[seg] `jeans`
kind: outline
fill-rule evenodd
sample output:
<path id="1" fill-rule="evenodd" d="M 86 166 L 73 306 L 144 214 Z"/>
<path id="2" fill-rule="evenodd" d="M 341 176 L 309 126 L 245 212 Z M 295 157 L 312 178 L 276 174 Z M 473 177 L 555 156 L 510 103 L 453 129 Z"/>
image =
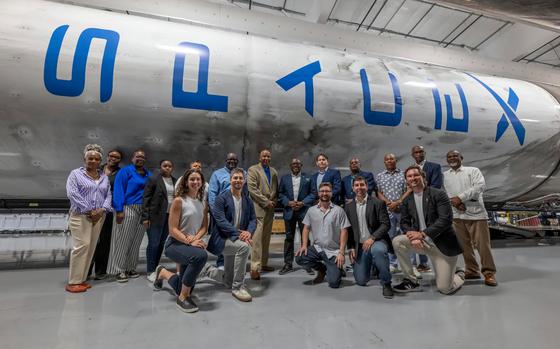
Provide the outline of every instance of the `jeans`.
<path id="1" fill-rule="evenodd" d="M 165 250 L 165 255 L 181 266 L 180 271 L 180 275 L 173 275 L 168 281 L 169 284 L 178 296 L 180 294 L 182 285 L 189 287 L 194 287 L 198 275 L 206 263 L 208 256 L 205 250 L 197 247 L 195 247 L 171 240 L 168 240 Z"/>
<path id="2" fill-rule="evenodd" d="M 339 268 L 336 263 L 336 258 L 335 256 L 328 258 L 324 251 L 320 252 L 317 251 L 314 246 L 309 246 L 307 250 L 307 255 L 301 255 L 296 258 L 296 263 L 300 265 L 305 268 L 312 268 L 321 272 L 326 272 L 326 279 L 328 283 L 329 287 L 334 288 L 340 287 L 342 275 L 342 269 Z"/>
<path id="3" fill-rule="evenodd" d="M 146 248 L 147 272 L 149 274 L 155 271 L 156 268 L 159 263 L 169 231 L 168 226 L 168 213 L 165 220 L 162 225 L 152 225 L 148 228 L 147 232 L 148 240 L 148 244 Z"/>
<path id="4" fill-rule="evenodd" d="M 389 269 L 388 247 L 384 241 L 378 240 L 372 245 L 368 251 L 364 251 L 361 246 L 358 248 L 356 260 L 353 266 L 353 272 L 356 283 L 361 286 L 365 286 L 371 278 L 371 273 L 372 265 L 374 265 L 379 273 L 379 277 L 381 285 L 390 285 L 392 276 Z"/>
<path id="5" fill-rule="evenodd" d="M 388 232 L 390 238 L 393 239 L 398 235 L 400 234 L 400 220 L 401 216 L 400 213 L 390 213 L 389 215 L 391 226 L 389 231 Z M 395 254 L 389 253 L 389 257 L 390 265 L 397 266 L 397 257 Z"/>

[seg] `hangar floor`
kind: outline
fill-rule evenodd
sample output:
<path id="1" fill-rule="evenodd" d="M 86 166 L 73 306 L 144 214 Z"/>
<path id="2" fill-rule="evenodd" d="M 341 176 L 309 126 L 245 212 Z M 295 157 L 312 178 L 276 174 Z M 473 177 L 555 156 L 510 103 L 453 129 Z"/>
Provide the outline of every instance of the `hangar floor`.
<path id="1" fill-rule="evenodd" d="M 442 296 L 435 290 L 433 274 L 424 274 L 424 292 L 398 296 L 391 300 L 384 299 L 375 279 L 366 287 L 354 286 L 351 276 L 345 279 L 344 287 L 337 290 L 329 289 L 326 284 L 311 286 L 301 284 L 310 277 L 301 270 L 282 276 L 275 272 L 266 274 L 257 282 L 249 280 L 248 285 L 254 297 L 252 303 L 241 303 L 233 298 L 225 288 L 209 284 L 200 284 L 195 292 L 201 311 L 195 314 L 184 314 L 176 308 L 173 296 L 167 291 L 154 292 L 144 277 L 121 284 L 110 282 L 93 282 L 93 288 L 84 294 L 69 294 L 63 289 L 67 274 L 67 268 L 27 269 L 0 272 L 0 347 L 4 349 L 21 348 L 166 348 L 173 347 L 196 348 L 493 348 L 558 348 L 560 333 L 556 329 L 560 312 L 558 297 L 560 286 L 560 246 L 520 246 L 511 244 L 494 250 L 499 272 L 496 277 L 501 284 L 495 289 L 478 282 L 469 282 L 455 296 Z M 276 240 L 273 246 L 276 252 L 271 265 L 281 266 L 280 250 L 281 240 Z M 396 275 L 394 284 L 401 278 Z"/>

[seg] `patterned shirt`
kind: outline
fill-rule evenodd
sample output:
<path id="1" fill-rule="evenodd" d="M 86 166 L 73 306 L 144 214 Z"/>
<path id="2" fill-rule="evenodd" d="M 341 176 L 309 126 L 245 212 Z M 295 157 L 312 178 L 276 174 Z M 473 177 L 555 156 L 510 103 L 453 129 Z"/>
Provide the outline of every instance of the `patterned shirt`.
<path id="1" fill-rule="evenodd" d="M 70 212 L 78 214 L 85 214 L 95 209 L 103 208 L 106 212 L 111 212 L 112 210 L 111 204 L 112 198 L 110 187 L 109 178 L 100 171 L 99 172 L 100 176 L 98 180 L 95 180 L 88 176 L 84 167 L 81 167 L 72 171 L 71 172 L 68 178 L 66 188 L 67 192 L 67 196 L 70 201 Z"/>
<path id="2" fill-rule="evenodd" d="M 377 182 L 379 191 L 390 201 L 395 201 L 399 199 L 407 190 L 407 186 L 403 171 L 397 169 L 393 172 L 386 170 L 382 172 L 377 175 Z M 391 217 L 393 213 L 388 209 L 389 214 Z"/>

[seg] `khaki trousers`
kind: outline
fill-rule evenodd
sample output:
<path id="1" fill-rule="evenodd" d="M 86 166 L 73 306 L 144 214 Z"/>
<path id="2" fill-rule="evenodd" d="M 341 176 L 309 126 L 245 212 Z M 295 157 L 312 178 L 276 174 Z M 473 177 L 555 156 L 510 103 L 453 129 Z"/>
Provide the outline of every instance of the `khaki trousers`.
<path id="1" fill-rule="evenodd" d="M 458 256 L 449 257 L 443 254 L 432 241 L 424 241 L 424 247 L 420 249 L 413 248 L 409 239 L 404 235 L 399 235 L 394 238 L 392 242 L 401 267 L 403 272 L 403 277 L 417 283 L 418 281 L 413 272 L 412 264 L 410 258 L 410 253 L 413 252 L 426 255 L 430 258 L 435 272 L 436 280 L 436 285 L 439 291 L 444 294 L 451 294 L 458 290 L 465 281 L 455 274 L 455 270 Z"/>
<path id="2" fill-rule="evenodd" d="M 251 270 L 259 271 L 263 265 L 267 266 L 269 255 L 269 248 L 272 230 L 274 215 L 274 208 L 265 211 L 264 217 L 257 217 L 257 226 L 252 238 L 253 242 L 253 246 L 251 256 Z"/>
<path id="3" fill-rule="evenodd" d="M 105 219 L 105 213 L 98 222 L 94 224 L 87 219 L 86 215 L 80 215 L 72 213 L 69 219 L 69 227 L 73 241 L 73 245 L 70 256 L 69 275 L 69 284 L 79 284 L 86 281 L 89 269 L 100 233 L 102 227 Z"/>
<path id="4" fill-rule="evenodd" d="M 461 243 L 464 251 L 463 256 L 465 264 L 466 274 L 478 274 L 482 271 L 483 274 L 495 274 L 496 268 L 491 251 L 490 236 L 488 225 L 486 220 L 473 220 L 453 219 L 453 227 L 459 240 Z M 478 251 L 480 258 L 482 269 L 480 268 L 475 255 L 475 249 Z"/>

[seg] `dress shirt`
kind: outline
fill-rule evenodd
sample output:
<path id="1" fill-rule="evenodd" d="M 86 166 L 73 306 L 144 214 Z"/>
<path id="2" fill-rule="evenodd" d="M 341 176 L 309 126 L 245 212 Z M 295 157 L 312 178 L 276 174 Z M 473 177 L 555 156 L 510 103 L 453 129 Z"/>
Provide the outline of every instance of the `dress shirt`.
<path id="1" fill-rule="evenodd" d="M 341 229 L 348 228 L 350 223 L 343 209 L 339 206 L 335 205 L 331 202 L 328 209 L 324 212 L 321 210 L 320 205 L 315 205 L 309 208 L 303 221 L 304 224 L 310 227 L 314 240 L 314 246 L 318 252 L 324 251 L 329 259 L 337 255 L 340 251 L 340 235 Z"/>
<path id="2" fill-rule="evenodd" d="M 271 182 L 271 178 L 270 167 L 269 166 L 265 166 L 261 165 L 262 166 L 264 171 L 267 178 L 267 179 L 269 186 Z"/>
<path id="3" fill-rule="evenodd" d="M 371 237 L 371 234 L 367 225 L 366 213 L 366 209 L 367 205 L 368 195 L 360 202 L 355 198 L 356 203 L 356 207 L 359 226 L 360 243 L 362 243 Z"/>
<path id="4" fill-rule="evenodd" d="M 98 180 L 95 180 L 88 176 L 84 167 L 81 167 L 72 171 L 71 172 L 68 178 L 66 187 L 67 191 L 67 196 L 71 202 L 70 211 L 77 214 L 85 214 L 95 209 L 102 208 L 108 212 L 112 211 L 111 203 L 112 197 L 110 187 L 109 178 L 100 171 L 98 172 L 100 176 Z"/>
<path id="5" fill-rule="evenodd" d="M 475 167 L 460 166 L 457 170 L 450 169 L 444 172 L 444 186 L 447 193 L 450 198 L 458 196 L 466 207 L 466 211 L 460 211 L 453 206 L 453 216 L 455 219 L 474 220 L 480 220 L 489 219 L 484 206 L 483 197 L 483 192 L 485 189 L 485 181 L 481 171 Z"/>
<path id="6" fill-rule="evenodd" d="M 299 191 L 301 180 L 301 173 L 297 175 L 292 175 L 293 194 L 293 200 L 297 201 L 298 199 Z"/>
<path id="7" fill-rule="evenodd" d="M 319 187 L 322 182 L 323 179 L 325 175 L 328 170 L 326 167 L 324 171 L 320 171 L 318 172 L 317 181 L 316 186 L 317 184 L 317 192 L 319 191 Z"/>

